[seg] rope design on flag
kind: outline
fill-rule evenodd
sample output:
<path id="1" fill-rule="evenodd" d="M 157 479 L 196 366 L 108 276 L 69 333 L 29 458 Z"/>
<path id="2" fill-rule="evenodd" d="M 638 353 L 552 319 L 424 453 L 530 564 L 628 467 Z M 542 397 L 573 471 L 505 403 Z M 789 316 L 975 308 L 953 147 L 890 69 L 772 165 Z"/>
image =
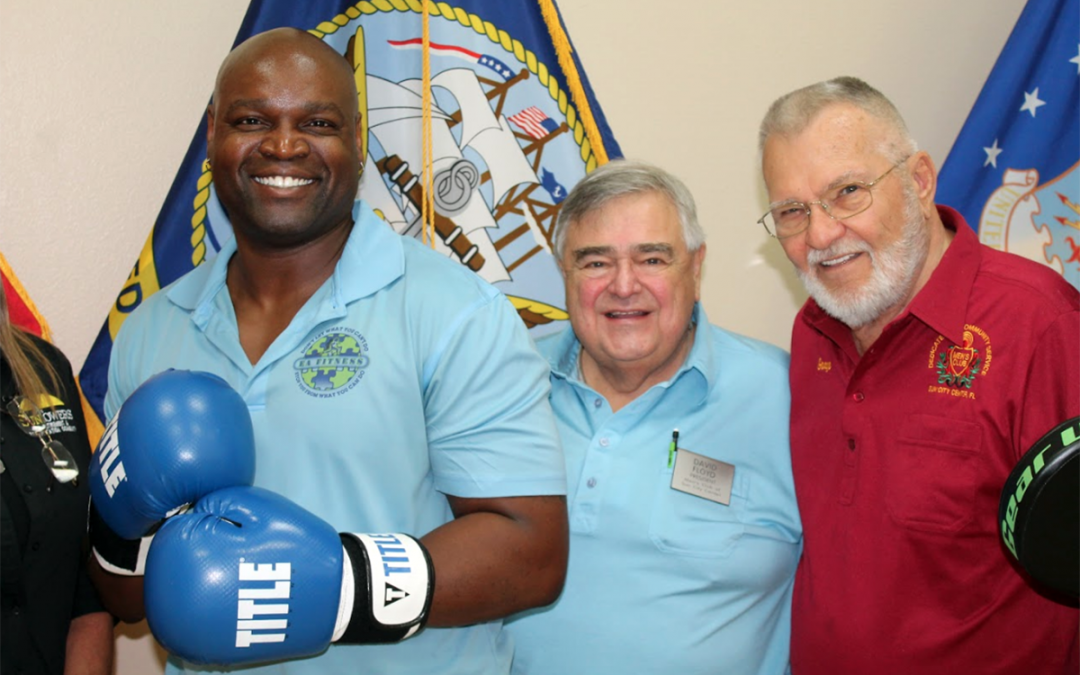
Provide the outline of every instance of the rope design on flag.
<path id="1" fill-rule="evenodd" d="M 191 242 L 193 246 L 192 257 L 192 265 L 197 268 L 206 258 L 206 251 L 205 236 L 207 212 L 207 205 L 210 195 L 210 187 L 212 180 L 212 174 L 210 162 L 207 158 L 202 165 L 202 173 L 197 182 L 197 191 L 193 203 L 194 213 L 191 220 L 193 231 L 191 237 Z"/>
<path id="2" fill-rule="evenodd" d="M 538 0 L 543 18 L 548 29 L 560 65 L 566 77 L 575 104 L 580 112 L 587 135 L 587 141 L 595 151 L 600 164 L 606 163 L 608 159 L 597 129 L 593 116 L 572 55 L 572 49 L 552 0 Z M 586 148 L 582 145 L 583 153 Z"/>
<path id="3" fill-rule="evenodd" d="M 429 5 L 430 14 L 454 21 L 482 35 L 486 35 L 490 41 L 501 46 L 520 60 L 547 90 L 565 116 L 575 142 L 579 145 L 587 173 L 607 162 L 607 157 L 576 69 L 570 70 L 563 66 L 571 86 L 581 92 L 569 97 L 543 63 L 518 40 L 513 39 L 510 34 L 478 16 L 444 2 L 430 2 L 426 0 L 363 0 L 330 20 L 320 23 L 308 32 L 321 39 L 335 32 L 360 16 L 392 11 L 422 13 L 425 5 Z M 553 41 L 561 35 L 569 51 L 569 42 L 554 13 L 554 7 L 550 0 L 538 0 Z M 553 20 L 548 19 L 546 12 L 552 12 Z M 556 42 L 556 51 L 560 51 Z"/>

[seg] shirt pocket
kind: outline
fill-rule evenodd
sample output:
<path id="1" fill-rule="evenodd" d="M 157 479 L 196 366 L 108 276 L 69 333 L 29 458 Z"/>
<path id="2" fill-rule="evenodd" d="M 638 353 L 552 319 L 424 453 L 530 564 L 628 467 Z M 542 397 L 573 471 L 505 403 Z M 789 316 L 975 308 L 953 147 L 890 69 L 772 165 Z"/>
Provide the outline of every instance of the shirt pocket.
<path id="1" fill-rule="evenodd" d="M 745 470 L 736 469 L 729 506 L 671 488 L 672 469 L 665 467 L 659 473 L 650 520 L 650 537 L 655 546 L 664 553 L 704 558 L 726 558 L 736 549 L 745 531 L 744 517 L 749 490 L 749 477 Z"/>
<path id="2" fill-rule="evenodd" d="M 915 413 L 904 420 L 894 452 L 890 453 L 886 461 L 887 482 L 886 507 L 894 522 L 914 530 L 942 533 L 958 532 L 974 518 L 974 503 L 981 462 L 982 428 L 977 424 L 945 417 Z"/>

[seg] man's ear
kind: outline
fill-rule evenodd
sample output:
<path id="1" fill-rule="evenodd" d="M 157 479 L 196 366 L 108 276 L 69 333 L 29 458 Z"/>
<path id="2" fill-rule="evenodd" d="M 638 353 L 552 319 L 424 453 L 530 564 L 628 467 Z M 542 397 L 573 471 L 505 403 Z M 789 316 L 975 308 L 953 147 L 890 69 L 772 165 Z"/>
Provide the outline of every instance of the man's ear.
<path id="1" fill-rule="evenodd" d="M 928 216 L 935 211 L 934 201 L 936 192 L 937 180 L 937 170 L 929 154 L 924 151 L 920 151 L 912 158 L 914 162 L 911 167 L 910 173 L 915 183 L 916 193 L 923 208 L 924 215 Z"/>
<path id="2" fill-rule="evenodd" d="M 706 244 L 703 243 L 698 249 L 691 254 L 692 273 L 694 277 L 695 293 L 695 301 L 700 301 L 701 297 L 701 285 L 703 274 L 703 265 L 706 254 Z"/>
<path id="3" fill-rule="evenodd" d="M 208 149 L 212 145 L 214 133 L 214 107 L 212 103 L 207 108 L 206 114 L 207 116 L 207 143 Z"/>

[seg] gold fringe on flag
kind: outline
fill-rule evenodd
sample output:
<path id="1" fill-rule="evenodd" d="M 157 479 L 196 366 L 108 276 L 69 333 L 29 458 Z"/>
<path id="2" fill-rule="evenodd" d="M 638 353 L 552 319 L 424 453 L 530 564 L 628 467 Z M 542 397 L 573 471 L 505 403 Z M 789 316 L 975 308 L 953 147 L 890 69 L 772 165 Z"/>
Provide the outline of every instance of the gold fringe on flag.
<path id="1" fill-rule="evenodd" d="M 431 247 L 435 249 L 435 217 L 433 168 L 434 158 L 432 123 L 432 106 L 430 48 L 430 7 L 429 0 L 423 0 L 422 11 L 422 140 L 422 162 L 423 184 L 422 221 L 424 244 L 430 240 Z"/>

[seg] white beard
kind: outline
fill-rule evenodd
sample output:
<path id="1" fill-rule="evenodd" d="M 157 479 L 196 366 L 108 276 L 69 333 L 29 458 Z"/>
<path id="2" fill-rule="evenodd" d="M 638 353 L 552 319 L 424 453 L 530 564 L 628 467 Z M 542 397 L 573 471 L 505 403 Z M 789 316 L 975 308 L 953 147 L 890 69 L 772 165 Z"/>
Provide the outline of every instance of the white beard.
<path id="1" fill-rule="evenodd" d="M 904 189 L 904 224 L 900 239 L 876 253 L 865 241 L 839 241 L 825 250 L 809 250 L 807 262 L 810 272 L 796 271 L 809 294 L 826 313 L 853 329 L 867 325 L 904 300 L 912 290 L 916 276 L 927 258 L 929 246 L 929 233 L 921 213 L 921 206 L 913 187 L 907 184 Z M 860 288 L 837 292 L 828 290 L 813 271 L 819 262 L 861 251 L 870 257 L 872 267 L 870 279 Z"/>

